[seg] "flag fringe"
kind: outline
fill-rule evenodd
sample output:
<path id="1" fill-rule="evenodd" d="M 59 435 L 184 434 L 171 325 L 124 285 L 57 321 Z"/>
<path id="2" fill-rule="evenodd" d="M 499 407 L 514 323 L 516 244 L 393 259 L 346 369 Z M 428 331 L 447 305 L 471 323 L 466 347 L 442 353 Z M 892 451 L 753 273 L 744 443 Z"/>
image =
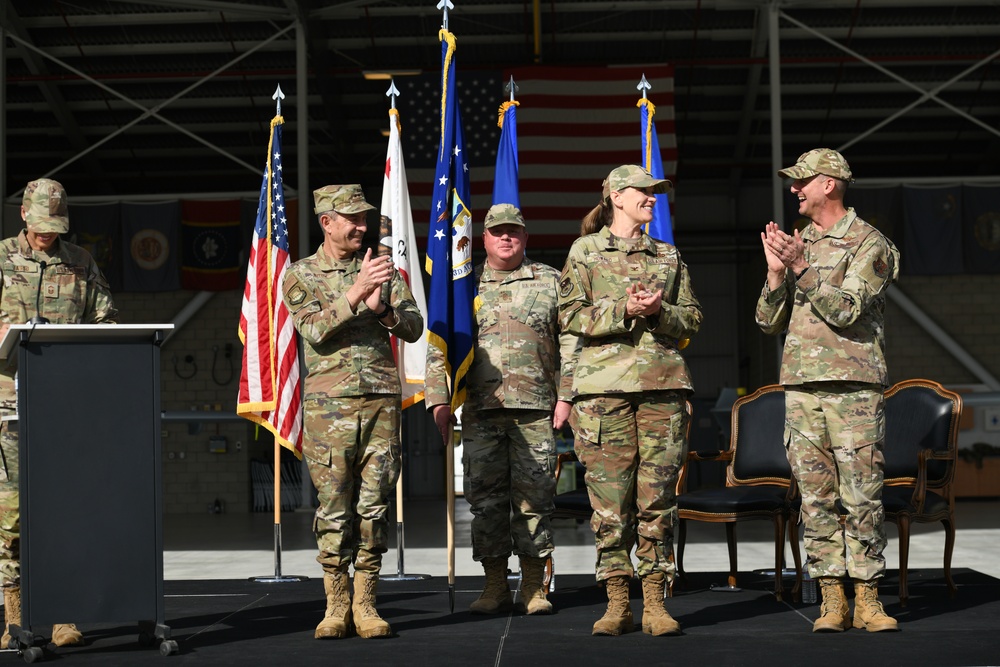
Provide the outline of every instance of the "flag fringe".
<path id="1" fill-rule="evenodd" d="M 498 114 L 498 121 L 497 126 L 502 129 L 505 116 L 508 109 L 513 106 L 516 107 L 520 105 L 519 101 L 514 100 L 510 100 L 505 102 L 499 107 Z"/>
<path id="2" fill-rule="evenodd" d="M 644 106 L 647 108 L 647 121 L 644 129 L 645 137 L 645 146 L 644 161 L 643 168 L 650 172 L 652 163 L 652 143 L 653 117 L 655 114 L 655 105 L 646 98 L 640 98 L 635 107 L 640 108 Z"/>
<path id="3" fill-rule="evenodd" d="M 443 28 L 439 31 L 439 41 L 444 41 L 448 44 L 444 64 L 442 70 L 442 90 L 441 113 L 441 130 L 440 153 L 439 160 L 443 159 L 444 153 L 447 148 L 444 141 L 447 97 L 447 90 L 448 72 L 452 62 L 453 56 L 457 48 L 457 41 L 454 35 L 447 30 Z"/>
<path id="4" fill-rule="evenodd" d="M 243 417 L 263 427 L 273 435 L 276 443 L 289 450 L 295 455 L 298 460 L 302 460 L 302 452 L 297 449 L 295 445 L 280 435 L 277 431 L 276 427 L 270 423 L 267 419 L 261 416 L 253 414 L 245 414 L 237 412 Z"/>

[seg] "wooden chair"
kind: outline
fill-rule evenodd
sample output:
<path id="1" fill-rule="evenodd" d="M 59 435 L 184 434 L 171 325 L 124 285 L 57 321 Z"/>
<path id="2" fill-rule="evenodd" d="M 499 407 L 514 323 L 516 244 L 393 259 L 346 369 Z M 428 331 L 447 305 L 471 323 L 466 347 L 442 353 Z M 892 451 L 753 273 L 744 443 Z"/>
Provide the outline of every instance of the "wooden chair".
<path id="1" fill-rule="evenodd" d="M 679 576 L 683 576 L 683 557 L 686 535 L 686 522 L 691 520 L 726 523 L 730 568 L 728 583 L 731 588 L 737 588 L 737 545 L 735 531 L 736 523 L 751 520 L 772 520 L 774 527 L 775 557 L 775 596 L 781 601 L 783 592 L 782 577 L 785 532 L 787 526 L 790 544 L 798 545 L 797 524 L 789 518 L 797 515 L 799 507 L 796 487 L 786 455 L 783 436 L 785 419 L 784 393 L 781 385 L 768 385 L 734 402 L 731 415 L 731 436 L 728 449 L 711 458 L 728 462 L 725 487 L 685 491 L 686 465 L 678 481 L 678 515 L 677 564 Z M 793 597 L 797 597 L 801 587 L 801 559 L 798 546 L 792 546 L 796 576 Z M 691 452 L 688 461 L 705 460 L 704 456 Z"/>
<path id="2" fill-rule="evenodd" d="M 886 519 L 897 524 L 899 539 L 899 597 L 901 606 L 906 606 L 908 598 L 907 579 L 908 552 L 911 523 L 941 522 L 945 531 L 944 560 L 944 576 L 951 596 L 957 589 L 952 578 L 951 565 L 956 533 L 954 511 L 955 506 L 953 480 L 957 463 L 957 439 L 962 406 L 962 397 L 931 380 L 913 379 L 896 383 L 885 394 L 886 435 L 884 447 L 885 466 L 884 473 L 883 504 Z"/>

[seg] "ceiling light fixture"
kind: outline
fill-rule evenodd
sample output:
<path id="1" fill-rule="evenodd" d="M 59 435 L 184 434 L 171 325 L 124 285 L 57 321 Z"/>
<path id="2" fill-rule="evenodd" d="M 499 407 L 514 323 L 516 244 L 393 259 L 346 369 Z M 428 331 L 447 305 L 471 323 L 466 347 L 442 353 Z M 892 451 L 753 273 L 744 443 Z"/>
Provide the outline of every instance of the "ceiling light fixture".
<path id="1" fill-rule="evenodd" d="M 395 77 L 416 76 L 421 74 L 423 70 L 417 69 L 410 70 L 363 70 L 362 74 L 365 80 L 389 80 Z"/>

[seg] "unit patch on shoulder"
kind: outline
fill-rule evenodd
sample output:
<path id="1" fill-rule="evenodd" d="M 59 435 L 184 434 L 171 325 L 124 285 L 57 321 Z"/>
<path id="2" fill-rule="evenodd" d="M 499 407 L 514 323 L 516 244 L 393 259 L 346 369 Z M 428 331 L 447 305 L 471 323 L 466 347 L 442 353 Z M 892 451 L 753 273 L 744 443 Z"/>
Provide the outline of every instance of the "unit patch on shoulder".
<path id="1" fill-rule="evenodd" d="M 573 285 L 571 280 L 569 276 L 564 276 L 560 282 L 560 294 L 562 297 L 566 297 L 570 295 L 573 290 Z"/>
<path id="2" fill-rule="evenodd" d="M 298 284 L 294 284 L 288 292 L 288 300 L 291 305 L 299 305 L 306 299 L 307 295 L 306 291 Z"/>
<path id="3" fill-rule="evenodd" d="M 888 265 L 881 257 L 877 257 L 873 263 L 873 270 L 876 276 L 880 278 L 885 278 L 888 273 Z"/>

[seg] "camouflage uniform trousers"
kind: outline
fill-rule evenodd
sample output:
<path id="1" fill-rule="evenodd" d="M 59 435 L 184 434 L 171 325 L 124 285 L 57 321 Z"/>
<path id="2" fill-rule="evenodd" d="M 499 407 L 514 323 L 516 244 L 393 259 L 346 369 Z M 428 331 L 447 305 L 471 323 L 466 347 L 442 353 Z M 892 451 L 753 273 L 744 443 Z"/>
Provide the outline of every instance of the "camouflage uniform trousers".
<path id="1" fill-rule="evenodd" d="M 684 408 L 687 392 L 670 390 L 620 394 L 578 398 L 574 405 L 572 423 L 576 437 L 574 448 L 586 471 L 585 477 L 593 513 L 591 523 L 597 550 L 596 574 L 598 582 L 619 575 L 632 576 L 633 568 L 630 553 L 635 545 L 640 578 L 660 571 L 672 582 L 675 571 L 673 552 L 674 527 L 677 520 L 676 481 L 686 448 L 688 414 Z"/>
<path id="2" fill-rule="evenodd" d="M 18 485 L 19 471 L 18 436 L 16 421 L 3 421 L 0 430 L 0 489 L 0 585 L 5 586 L 20 584 L 19 521 L 19 489 Z"/>
<path id="3" fill-rule="evenodd" d="M 471 410 L 464 413 L 462 428 L 463 443 L 464 491 L 473 515 L 471 526 L 474 560 L 480 561 L 484 558 L 506 558 L 512 553 L 521 556 L 545 558 L 551 554 L 554 548 L 550 523 L 554 508 L 556 448 L 551 411 L 541 410 L 501 408 L 477 411 Z"/>
<path id="4" fill-rule="evenodd" d="M 319 502 L 313 526 L 319 550 L 317 560 L 326 571 L 346 571 L 352 562 L 356 571 L 379 572 L 383 555 L 388 549 L 388 500 L 400 474 L 400 449 L 399 434 L 401 409 L 399 395 L 371 395 L 305 400 L 303 450 Z"/>
<path id="5" fill-rule="evenodd" d="M 882 497 L 884 459 L 883 448 L 885 428 L 882 386 L 864 383 L 824 382 L 785 387 L 786 414 L 785 439 L 789 461 L 802 495 L 801 519 L 804 525 L 804 541 L 809 572 L 812 577 L 841 577 L 846 573 L 852 578 L 865 581 L 883 577 L 885 569 L 884 551 L 886 543 Z M 845 524 L 841 529 L 836 502 L 839 498 L 847 513 Z"/>

